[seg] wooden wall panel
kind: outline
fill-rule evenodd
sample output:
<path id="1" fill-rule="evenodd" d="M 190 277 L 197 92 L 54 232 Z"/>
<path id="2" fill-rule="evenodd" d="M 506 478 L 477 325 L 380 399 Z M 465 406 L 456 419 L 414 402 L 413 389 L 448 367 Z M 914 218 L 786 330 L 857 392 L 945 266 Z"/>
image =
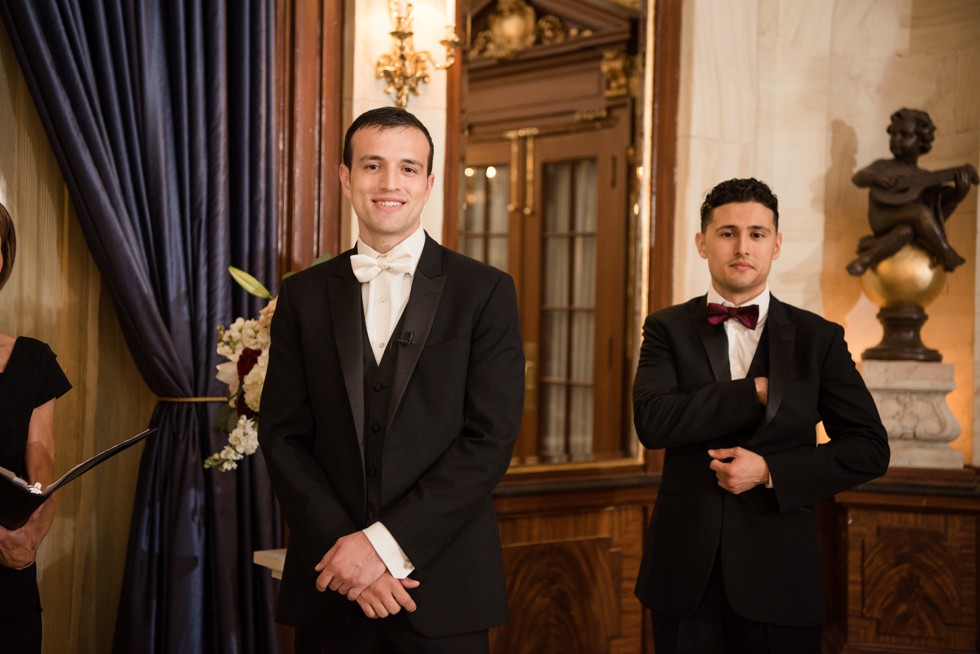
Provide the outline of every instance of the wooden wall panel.
<path id="1" fill-rule="evenodd" d="M 491 645 L 495 652 L 546 652 L 560 642 L 567 654 L 601 654 L 609 651 L 611 639 L 619 635 L 620 627 L 618 588 L 622 573 L 622 557 L 610 538 L 595 537 L 504 546 L 504 559 L 511 597 L 510 608 L 514 615 L 534 617 L 513 621 L 510 625 L 493 630 Z"/>
<path id="2" fill-rule="evenodd" d="M 337 171 L 341 156 L 343 128 L 341 110 L 343 57 L 343 3 L 323 0 L 276 0 L 276 85 L 278 165 L 278 184 L 280 274 L 308 267 L 315 258 L 325 253 L 337 254 L 339 250 L 341 192 Z"/>
<path id="3" fill-rule="evenodd" d="M 978 519 L 980 515 L 980 500 L 975 496 L 969 499 L 937 497 L 934 491 L 927 495 L 877 496 L 867 493 L 847 493 L 838 498 L 846 525 L 845 570 L 835 571 L 846 578 L 845 605 L 837 614 L 843 621 L 839 628 L 843 641 L 842 652 L 904 652 L 957 653 L 976 652 L 979 644 L 977 626 L 978 550 Z"/>
<path id="4" fill-rule="evenodd" d="M 633 486 L 613 487 L 594 480 L 586 486 L 571 484 L 558 491 L 545 484 L 527 492 L 516 492 L 505 486 L 496 501 L 504 553 L 512 617 L 511 624 L 491 631 L 492 651 L 496 654 L 527 654 L 559 651 L 569 654 L 635 654 L 652 651 L 648 630 L 644 629 L 644 611 L 632 592 L 642 555 L 643 535 L 656 493 L 648 478 L 641 478 Z"/>

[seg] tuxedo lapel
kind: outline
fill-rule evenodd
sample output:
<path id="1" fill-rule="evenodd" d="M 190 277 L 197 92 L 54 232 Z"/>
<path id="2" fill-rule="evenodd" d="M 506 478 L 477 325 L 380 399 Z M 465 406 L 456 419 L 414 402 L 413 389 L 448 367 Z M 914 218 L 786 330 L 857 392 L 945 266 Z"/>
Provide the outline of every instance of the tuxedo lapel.
<path id="1" fill-rule="evenodd" d="M 784 397 L 786 387 L 789 380 L 793 352 L 795 344 L 795 325 L 790 322 L 784 307 L 775 297 L 771 297 L 767 323 L 769 346 L 769 380 L 768 401 L 765 413 L 760 429 L 765 428 L 771 421 L 777 412 Z"/>
<path id="2" fill-rule="evenodd" d="M 340 256 L 347 260 L 328 280 L 328 286 L 331 320 L 344 380 L 352 412 L 359 448 L 363 462 L 364 450 L 364 436 L 363 432 L 364 400 L 363 317 L 361 290 L 361 285 L 354 276 L 349 261 L 353 249 Z"/>
<path id="3" fill-rule="evenodd" d="M 705 296 L 694 302 L 691 314 L 691 319 L 702 341 L 716 381 L 731 381 L 731 371 L 726 334 L 723 325 L 711 325 L 707 319 L 707 301 Z"/>
<path id="4" fill-rule="evenodd" d="M 428 337 L 441 300 L 445 279 L 442 269 L 442 247 L 427 235 L 426 240 L 412 283 L 410 296 L 401 321 L 402 340 L 392 344 L 400 348 L 396 359 L 393 383 L 388 415 L 391 422 L 395 419 L 399 405 L 417 364 Z"/>

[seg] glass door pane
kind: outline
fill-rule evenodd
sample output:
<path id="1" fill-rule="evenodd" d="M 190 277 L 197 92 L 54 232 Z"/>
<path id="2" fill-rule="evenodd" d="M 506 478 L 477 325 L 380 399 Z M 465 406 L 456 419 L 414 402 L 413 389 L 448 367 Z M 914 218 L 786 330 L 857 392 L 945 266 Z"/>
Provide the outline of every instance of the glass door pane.
<path id="1" fill-rule="evenodd" d="M 594 414 L 595 284 L 596 275 L 597 167 L 595 157 L 543 164 L 542 302 L 541 314 L 542 367 L 540 381 L 542 408 L 539 418 L 541 429 L 540 453 L 545 461 L 554 462 L 591 460 L 592 454 Z"/>
<path id="2" fill-rule="evenodd" d="M 462 190 L 463 195 L 458 238 L 460 252 L 508 272 L 509 265 L 509 217 L 508 206 L 510 202 L 509 182 L 510 168 L 507 163 L 492 165 L 468 165 L 464 167 Z"/>

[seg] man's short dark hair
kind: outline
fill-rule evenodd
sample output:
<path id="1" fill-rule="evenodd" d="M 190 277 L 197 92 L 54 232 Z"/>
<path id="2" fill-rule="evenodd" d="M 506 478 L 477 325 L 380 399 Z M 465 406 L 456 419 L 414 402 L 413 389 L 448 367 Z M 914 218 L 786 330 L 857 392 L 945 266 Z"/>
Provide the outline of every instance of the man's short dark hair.
<path id="1" fill-rule="evenodd" d="M 353 135 L 359 130 L 372 127 L 382 130 L 397 128 L 412 128 L 417 129 L 423 133 L 429 145 L 426 175 L 431 174 L 433 167 L 434 147 L 432 139 L 426 127 L 417 117 L 405 110 L 395 107 L 381 107 L 364 112 L 353 121 L 347 130 L 344 142 L 343 157 L 343 163 L 350 171 L 353 156 L 351 142 Z"/>
<path id="2" fill-rule="evenodd" d="M 13 221 L 10 215 L 4 205 L 0 203 L 0 254 L 2 252 L 3 264 L 0 268 L 0 288 L 3 287 L 11 275 L 16 253 L 16 236 Z"/>
<path id="3" fill-rule="evenodd" d="M 778 233 L 778 200 L 767 184 L 754 178 L 746 178 L 744 179 L 732 179 L 719 183 L 709 191 L 701 207 L 700 213 L 701 219 L 701 232 L 705 233 L 708 225 L 711 221 L 714 209 L 729 203 L 756 202 L 772 210 L 774 225 Z"/>

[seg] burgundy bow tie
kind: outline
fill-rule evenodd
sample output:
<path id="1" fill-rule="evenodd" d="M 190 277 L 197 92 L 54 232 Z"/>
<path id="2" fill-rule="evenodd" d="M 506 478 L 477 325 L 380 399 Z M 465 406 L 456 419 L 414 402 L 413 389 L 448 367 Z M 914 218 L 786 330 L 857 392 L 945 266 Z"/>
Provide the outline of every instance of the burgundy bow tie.
<path id="1" fill-rule="evenodd" d="M 731 307 L 716 303 L 708 303 L 707 319 L 710 324 L 715 325 L 721 324 L 730 318 L 734 318 L 750 329 L 755 329 L 758 322 L 759 314 L 759 306 L 755 304 L 738 307 Z"/>

